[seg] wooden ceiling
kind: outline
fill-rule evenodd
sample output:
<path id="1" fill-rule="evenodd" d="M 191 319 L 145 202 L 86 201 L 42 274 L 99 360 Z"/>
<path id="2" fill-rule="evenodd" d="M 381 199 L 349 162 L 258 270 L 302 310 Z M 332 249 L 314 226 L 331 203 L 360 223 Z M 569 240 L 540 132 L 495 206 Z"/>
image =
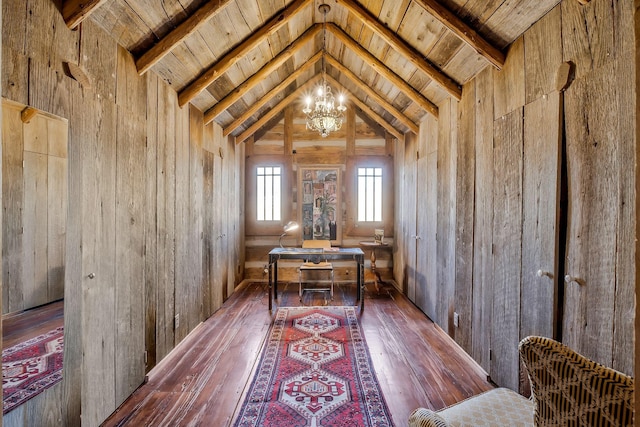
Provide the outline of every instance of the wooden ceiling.
<path id="1" fill-rule="evenodd" d="M 215 121 L 239 143 L 256 132 L 292 103 L 301 104 L 303 97 L 322 75 L 323 56 L 328 81 L 334 90 L 346 93 L 352 105 L 398 137 L 409 131 L 415 132 L 425 114 L 438 115 L 438 104 L 448 97 L 460 98 L 462 85 L 488 66 L 501 70 L 508 46 L 561 0 L 258 0 L 64 0 L 62 12 L 69 28 L 75 27 L 87 18 L 94 20 L 134 56 L 140 75 L 152 69 L 176 90 L 181 106 L 190 102 L 205 113 L 205 122 Z M 319 6 L 323 3 L 331 5 L 325 28 Z M 324 33 L 326 48 L 322 50 Z"/>

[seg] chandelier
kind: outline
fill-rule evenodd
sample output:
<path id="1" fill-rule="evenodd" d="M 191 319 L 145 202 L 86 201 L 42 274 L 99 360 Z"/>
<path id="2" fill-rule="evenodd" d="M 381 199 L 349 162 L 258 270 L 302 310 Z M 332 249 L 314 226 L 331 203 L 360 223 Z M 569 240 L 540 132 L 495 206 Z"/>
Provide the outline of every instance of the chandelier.
<path id="1" fill-rule="evenodd" d="M 307 129 L 319 132 L 322 137 L 327 137 L 331 132 L 339 130 L 342 126 L 344 119 L 344 112 L 346 108 L 344 105 L 344 97 L 340 94 L 337 105 L 330 86 L 326 82 L 326 74 L 324 57 L 326 46 L 326 15 L 330 10 L 330 6 L 326 4 L 321 4 L 318 9 L 324 16 L 323 28 L 322 65 L 322 83 L 317 89 L 313 97 L 308 96 L 305 101 L 305 106 L 302 111 L 306 116 L 306 125 Z"/>

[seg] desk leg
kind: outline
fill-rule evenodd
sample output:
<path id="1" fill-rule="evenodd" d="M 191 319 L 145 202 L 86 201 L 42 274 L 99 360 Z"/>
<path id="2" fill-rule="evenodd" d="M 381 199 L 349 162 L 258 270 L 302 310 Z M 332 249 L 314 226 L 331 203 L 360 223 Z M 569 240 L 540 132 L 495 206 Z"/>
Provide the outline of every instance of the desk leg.
<path id="1" fill-rule="evenodd" d="M 278 262 L 276 259 L 273 264 L 274 270 L 274 299 L 277 300 L 278 298 L 277 292 L 278 280 L 278 268 L 277 266 Z"/>
<path id="2" fill-rule="evenodd" d="M 268 302 L 268 308 L 271 313 L 272 310 L 272 288 L 273 284 L 272 277 L 272 263 L 270 259 L 268 266 L 268 291 L 269 295 Z"/>
<path id="3" fill-rule="evenodd" d="M 359 265 L 359 273 L 361 269 L 360 278 L 360 285 L 359 289 L 360 299 L 360 310 L 363 311 L 364 309 L 364 300 L 365 286 L 364 261 L 363 263 Z"/>
<path id="4" fill-rule="evenodd" d="M 361 283 L 363 279 L 361 272 L 361 266 L 360 262 L 357 262 L 356 265 L 356 281 L 357 293 L 356 291 L 357 297 L 357 301 L 361 301 Z"/>

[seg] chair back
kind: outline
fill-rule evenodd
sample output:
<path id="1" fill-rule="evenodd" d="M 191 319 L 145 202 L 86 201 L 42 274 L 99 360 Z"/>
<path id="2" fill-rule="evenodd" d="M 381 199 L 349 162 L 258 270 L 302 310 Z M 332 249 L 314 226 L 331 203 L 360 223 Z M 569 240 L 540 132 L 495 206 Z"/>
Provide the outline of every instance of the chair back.
<path id="1" fill-rule="evenodd" d="M 303 240 L 302 244 L 302 248 L 330 248 L 331 246 L 331 241 L 329 240 Z"/>
<path id="2" fill-rule="evenodd" d="M 534 418 L 536 426 L 633 426 L 634 394 L 634 379 L 611 368 L 606 367 L 588 359 L 563 344 L 548 338 L 531 336 L 522 340 L 519 345 L 520 356 L 528 371 L 535 408 Z"/>

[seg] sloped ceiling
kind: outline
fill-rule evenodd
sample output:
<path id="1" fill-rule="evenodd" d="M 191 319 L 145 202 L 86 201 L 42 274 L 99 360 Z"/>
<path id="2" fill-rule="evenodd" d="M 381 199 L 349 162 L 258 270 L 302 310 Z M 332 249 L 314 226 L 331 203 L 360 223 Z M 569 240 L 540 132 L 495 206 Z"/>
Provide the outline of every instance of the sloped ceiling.
<path id="1" fill-rule="evenodd" d="M 204 0 L 65 0 L 62 10 L 67 25 L 72 28 L 88 18 L 96 22 L 133 54 L 140 75 L 152 69 L 177 91 L 180 104 L 192 103 L 204 112 L 206 122 L 215 121 L 240 143 L 270 121 L 287 105 L 300 102 L 322 75 L 323 66 L 334 91 L 345 91 L 353 106 L 397 136 L 416 131 L 419 123 L 426 114 L 438 115 L 438 104 L 448 97 L 460 98 L 462 85 L 488 66 L 501 69 L 508 46 L 561 0 L 512 1 L 504 0 Z M 325 18 L 318 8 L 323 2 L 332 8 Z"/>

